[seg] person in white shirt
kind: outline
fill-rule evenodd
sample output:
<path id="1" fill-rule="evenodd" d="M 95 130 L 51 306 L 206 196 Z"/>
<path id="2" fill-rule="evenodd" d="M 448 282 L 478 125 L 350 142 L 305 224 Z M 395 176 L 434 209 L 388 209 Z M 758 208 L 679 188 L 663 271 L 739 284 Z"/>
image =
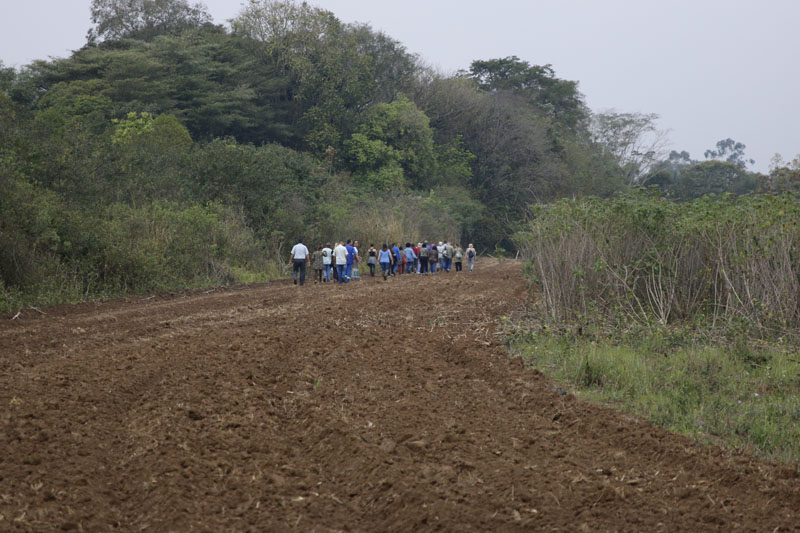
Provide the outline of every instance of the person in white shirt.
<path id="1" fill-rule="evenodd" d="M 307 247 L 303 244 L 301 239 L 298 239 L 298 243 L 291 250 L 290 262 L 293 269 L 293 282 L 296 286 L 298 282 L 298 272 L 299 274 L 299 285 L 303 286 L 305 281 L 306 267 L 310 259 L 310 255 Z"/>
<path id="2" fill-rule="evenodd" d="M 348 255 L 348 251 L 343 242 L 339 242 L 337 246 L 334 248 L 333 252 L 336 262 L 337 276 L 339 284 L 343 284 L 346 271 L 346 266 Z"/>
<path id="3" fill-rule="evenodd" d="M 326 246 L 322 249 L 323 257 L 323 266 L 324 270 L 323 274 L 323 278 L 325 282 L 331 282 L 331 267 L 333 250 L 331 248 L 331 244 L 326 242 Z"/>

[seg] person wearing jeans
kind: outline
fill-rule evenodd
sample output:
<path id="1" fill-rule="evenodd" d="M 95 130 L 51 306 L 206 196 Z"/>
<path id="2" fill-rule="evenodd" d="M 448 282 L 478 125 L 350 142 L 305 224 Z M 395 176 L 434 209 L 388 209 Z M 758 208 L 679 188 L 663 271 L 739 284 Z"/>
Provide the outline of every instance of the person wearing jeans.
<path id="1" fill-rule="evenodd" d="M 429 263 L 430 274 L 435 274 L 436 272 L 439 256 L 438 249 L 436 245 L 432 245 L 429 251 L 429 258 L 428 265 Z"/>
<path id="2" fill-rule="evenodd" d="M 356 248 L 352 244 L 352 242 L 349 238 L 345 247 L 347 251 L 346 263 L 345 264 L 346 266 L 344 275 L 345 277 L 345 283 L 351 282 L 354 262 L 356 261 L 357 256 L 357 252 Z M 338 259 L 337 262 L 338 265 Z"/>
<path id="3" fill-rule="evenodd" d="M 323 278 L 325 282 L 331 282 L 331 267 L 333 250 L 331 248 L 331 244 L 326 242 L 326 246 L 322 249 L 323 255 Z"/>
<path id="4" fill-rule="evenodd" d="M 473 272 L 475 260 L 477 254 L 475 249 L 472 243 L 470 243 L 466 252 L 467 258 L 468 268 L 468 272 Z"/>
<path id="5" fill-rule="evenodd" d="M 383 277 L 386 282 L 387 277 L 391 271 L 392 265 L 392 255 L 391 250 L 389 250 L 388 246 L 385 242 L 381 249 L 378 253 L 379 261 L 381 268 Z"/>
<path id="6" fill-rule="evenodd" d="M 348 253 L 347 249 L 341 241 L 332 252 L 335 258 L 337 274 L 338 283 L 340 284 L 344 283 L 346 271 L 346 266 Z"/>
<path id="7" fill-rule="evenodd" d="M 406 261 L 407 269 L 406 273 L 414 273 L 414 265 L 417 257 L 410 243 L 406 243 L 406 246 L 403 252 L 405 256 Z"/>
<path id="8" fill-rule="evenodd" d="M 293 281 L 294 285 L 298 285 L 298 276 L 300 286 L 304 285 L 306 270 L 306 266 L 310 258 L 310 255 L 307 247 L 303 244 L 300 238 L 297 243 L 291 250 L 290 260 L 293 270 Z"/>
<path id="9" fill-rule="evenodd" d="M 397 243 L 393 243 L 391 249 L 393 257 L 392 275 L 396 275 L 398 271 L 399 266 L 402 262 L 401 253 Z"/>

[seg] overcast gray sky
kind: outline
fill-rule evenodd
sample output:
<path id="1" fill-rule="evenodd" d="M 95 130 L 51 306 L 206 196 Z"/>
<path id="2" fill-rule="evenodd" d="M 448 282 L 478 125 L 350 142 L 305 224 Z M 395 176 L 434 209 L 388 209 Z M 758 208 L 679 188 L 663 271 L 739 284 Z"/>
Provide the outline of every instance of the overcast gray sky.
<path id="1" fill-rule="evenodd" d="M 429 64 L 449 73 L 469 66 L 470 61 L 515 55 L 534 64 L 552 64 L 558 77 L 578 81 L 591 109 L 660 114 L 659 127 L 670 130 L 671 149 L 687 150 L 696 159 L 703 159 L 703 152 L 728 136 L 747 145 L 746 156 L 757 160 L 754 169 L 766 171 L 772 154 L 779 153 L 787 160 L 800 153 L 800 36 L 800 0 L 325 0 L 309 2 L 331 11 L 344 22 L 365 22 L 397 39 Z M 0 59 L 8 66 L 22 66 L 33 60 L 66 56 L 82 46 L 90 25 L 89 0 L 0 0 Z M 218 24 L 237 15 L 242 0 L 205 0 L 205 4 Z"/>

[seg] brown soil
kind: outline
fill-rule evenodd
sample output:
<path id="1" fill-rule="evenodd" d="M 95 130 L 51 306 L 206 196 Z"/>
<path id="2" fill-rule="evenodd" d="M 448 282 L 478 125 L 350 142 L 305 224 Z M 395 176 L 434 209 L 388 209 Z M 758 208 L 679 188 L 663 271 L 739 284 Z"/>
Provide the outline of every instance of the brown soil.
<path id="1" fill-rule="evenodd" d="M 498 317 L 519 310 L 527 296 L 518 263 L 480 264 L 478 273 L 362 280 L 343 287 L 309 284 L 299 289 L 286 282 L 224 290 L 146 297 L 25 312 L 15 320 L 4 317 L 0 326 L 0 530 L 249 531 L 280 530 L 324 531 L 513 530 L 798 530 L 800 526 L 800 480 L 795 467 L 768 463 L 703 446 L 613 411 L 558 394 L 541 374 L 508 357 L 494 327 Z"/>

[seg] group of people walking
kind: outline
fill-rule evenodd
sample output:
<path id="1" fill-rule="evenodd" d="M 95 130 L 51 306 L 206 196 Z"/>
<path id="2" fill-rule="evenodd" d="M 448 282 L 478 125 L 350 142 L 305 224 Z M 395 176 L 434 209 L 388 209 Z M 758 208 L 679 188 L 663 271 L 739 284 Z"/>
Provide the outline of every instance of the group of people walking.
<path id="1" fill-rule="evenodd" d="M 378 249 L 371 243 L 366 254 L 366 263 L 371 277 L 375 277 L 378 267 L 385 281 L 391 276 L 406 274 L 433 275 L 438 271 L 448 273 L 453 269 L 457 272 L 463 271 L 463 264 L 466 259 L 468 272 L 473 272 L 477 253 L 473 245 L 469 244 L 465 251 L 460 245 L 441 241 L 437 243 L 425 241 L 415 244 L 408 242 L 402 248 L 398 243 L 384 244 Z M 358 241 L 349 240 L 335 243 L 334 248 L 328 242 L 324 247 L 320 245 L 312 254 L 301 240 L 291 249 L 290 263 L 293 269 L 293 284 L 304 285 L 307 267 L 312 266 L 314 283 L 337 282 L 341 284 L 360 279 L 359 265 L 364 261 L 359 254 Z"/>

